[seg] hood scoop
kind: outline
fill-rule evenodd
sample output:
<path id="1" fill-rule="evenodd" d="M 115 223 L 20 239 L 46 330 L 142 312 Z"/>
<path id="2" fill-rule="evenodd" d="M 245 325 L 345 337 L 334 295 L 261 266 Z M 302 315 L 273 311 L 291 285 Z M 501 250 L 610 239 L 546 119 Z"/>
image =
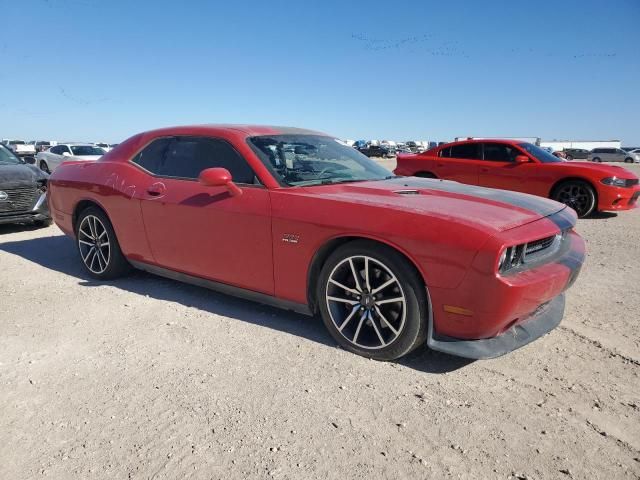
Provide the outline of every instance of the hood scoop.
<path id="1" fill-rule="evenodd" d="M 394 190 L 393 193 L 401 195 L 419 195 L 420 193 L 418 190 L 414 189 L 402 189 L 398 190 Z"/>

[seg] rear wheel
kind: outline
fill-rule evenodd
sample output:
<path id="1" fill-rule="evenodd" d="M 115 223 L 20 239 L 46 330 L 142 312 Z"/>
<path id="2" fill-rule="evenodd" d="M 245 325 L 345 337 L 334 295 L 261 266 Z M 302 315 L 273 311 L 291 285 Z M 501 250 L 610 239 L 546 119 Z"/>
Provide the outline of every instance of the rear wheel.
<path id="1" fill-rule="evenodd" d="M 339 248 L 328 258 L 321 271 L 316 294 L 316 298 L 323 321 L 333 338 L 345 349 L 363 356 L 379 360 L 392 360 L 403 356 L 423 343 L 426 337 L 428 306 L 424 285 L 409 262 L 397 252 L 387 247 L 368 241 L 355 241 Z"/>
<path id="2" fill-rule="evenodd" d="M 601 162 L 601 159 L 598 157 L 594 157 L 592 161 L 595 162 Z"/>
<path id="3" fill-rule="evenodd" d="M 552 198 L 574 209 L 579 217 L 583 218 L 591 214 L 594 210 L 596 206 L 596 196 L 595 191 L 592 186 L 585 182 L 577 180 L 569 180 L 558 185 L 553 191 Z"/>
<path id="4" fill-rule="evenodd" d="M 89 274 L 95 278 L 103 280 L 116 278 L 125 274 L 129 271 L 130 267 L 121 250 L 111 223 L 103 211 L 96 207 L 88 207 L 80 213 L 76 227 L 76 235 L 78 250 L 84 266 Z"/>
<path id="5" fill-rule="evenodd" d="M 573 160 L 573 156 L 569 155 L 567 155 L 566 158 L 566 160 L 571 161 Z"/>
<path id="6" fill-rule="evenodd" d="M 43 171 L 50 174 L 51 172 L 46 162 L 47 161 L 41 160 L 39 163 L 39 168 Z"/>

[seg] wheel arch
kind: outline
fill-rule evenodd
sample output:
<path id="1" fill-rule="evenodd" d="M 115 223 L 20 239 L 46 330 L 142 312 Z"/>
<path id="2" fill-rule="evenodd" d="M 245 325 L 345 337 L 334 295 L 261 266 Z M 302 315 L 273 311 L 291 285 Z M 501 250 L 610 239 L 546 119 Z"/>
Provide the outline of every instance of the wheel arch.
<path id="1" fill-rule="evenodd" d="M 422 170 L 417 172 L 412 176 L 426 178 L 433 178 L 438 179 L 438 176 L 432 172 L 427 170 Z"/>
<path id="2" fill-rule="evenodd" d="M 95 207 L 101 210 L 113 225 L 110 217 L 106 210 L 99 202 L 94 199 L 84 198 L 77 202 L 74 208 L 72 216 L 72 226 L 75 232 L 78 219 L 79 215 L 86 209 L 90 207 Z"/>
<path id="3" fill-rule="evenodd" d="M 569 177 L 564 177 L 556 181 L 552 186 L 548 193 L 549 198 L 551 198 L 556 190 L 560 185 L 569 181 L 579 181 L 588 184 L 594 191 L 596 198 L 596 204 L 598 199 L 598 191 L 596 186 L 593 181 L 587 178 L 582 177 L 578 176 L 567 176 Z"/>
<path id="4" fill-rule="evenodd" d="M 321 270 L 326 261 L 333 251 L 342 246 L 357 241 L 366 241 L 386 247 L 391 249 L 403 257 L 414 270 L 419 279 L 425 287 L 427 285 L 425 277 L 418 265 L 410 255 L 401 248 L 387 241 L 377 238 L 361 235 L 346 235 L 332 238 L 319 247 L 314 254 L 307 272 L 307 302 L 312 313 L 317 313 L 317 306 L 315 296 L 316 289 Z"/>

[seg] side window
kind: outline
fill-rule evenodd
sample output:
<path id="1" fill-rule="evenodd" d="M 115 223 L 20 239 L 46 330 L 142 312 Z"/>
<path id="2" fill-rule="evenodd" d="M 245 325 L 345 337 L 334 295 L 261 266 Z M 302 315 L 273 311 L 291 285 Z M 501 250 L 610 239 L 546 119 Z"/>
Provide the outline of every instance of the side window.
<path id="1" fill-rule="evenodd" d="M 55 146 L 51 148 L 49 150 L 51 153 L 60 155 L 61 153 L 60 146 Z"/>
<path id="2" fill-rule="evenodd" d="M 63 146 L 60 146 L 60 153 L 62 154 L 66 152 L 67 153 L 71 153 L 71 152 L 68 146 L 65 145 L 61 145 Z"/>
<path id="3" fill-rule="evenodd" d="M 167 147 L 171 140 L 170 138 L 161 138 L 153 141 L 148 145 L 133 158 L 132 161 L 133 162 L 155 175 L 159 175 L 163 164 Z"/>
<path id="4" fill-rule="evenodd" d="M 207 168 L 226 168 L 231 174 L 235 183 L 254 184 L 254 173 L 245 160 L 230 144 L 223 140 L 204 137 L 176 137 L 171 139 L 160 139 L 153 142 L 136 156 L 133 161 L 154 174 L 160 176 L 190 179 L 197 179 L 200 173 Z"/>
<path id="5" fill-rule="evenodd" d="M 451 147 L 449 147 L 442 149 L 439 153 L 439 157 L 448 158 L 450 158 L 451 154 Z"/>
<path id="6" fill-rule="evenodd" d="M 466 144 L 455 145 L 451 147 L 451 158 L 470 159 L 481 159 L 480 150 L 480 144 L 476 143 L 470 143 Z"/>
<path id="7" fill-rule="evenodd" d="M 483 158 L 488 161 L 511 162 L 515 161 L 515 156 L 522 154 L 514 146 L 505 144 L 493 143 L 485 143 L 483 146 Z"/>

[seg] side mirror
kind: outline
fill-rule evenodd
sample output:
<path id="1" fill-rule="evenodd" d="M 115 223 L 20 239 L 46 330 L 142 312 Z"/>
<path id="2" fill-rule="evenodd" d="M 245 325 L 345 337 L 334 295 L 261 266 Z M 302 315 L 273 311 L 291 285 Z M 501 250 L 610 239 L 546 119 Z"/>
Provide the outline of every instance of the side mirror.
<path id="1" fill-rule="evenodd" d="M 63 152 L 62 155 L 67 157 L 72 155 L 68 152 Z"/>
<path id="2" fill-rule="evenodd" d="M 521 163 L 527 163 L 530 161 L 528 157 L 525 155 L 517 155 L 515 158 L 515 162 L 520 164 Z"/>
<path id="3" fill-rule="evenodd" d="M 242 194 L 242 190 L 232 181 L 232 177 L 229 171 L 224 168 L 208 168 L 201 172 L 198 178 L 201 184 L 212 187 L 222 186 L 226 187 L 229 192 L 232 196 L 238 196 Z"/>

